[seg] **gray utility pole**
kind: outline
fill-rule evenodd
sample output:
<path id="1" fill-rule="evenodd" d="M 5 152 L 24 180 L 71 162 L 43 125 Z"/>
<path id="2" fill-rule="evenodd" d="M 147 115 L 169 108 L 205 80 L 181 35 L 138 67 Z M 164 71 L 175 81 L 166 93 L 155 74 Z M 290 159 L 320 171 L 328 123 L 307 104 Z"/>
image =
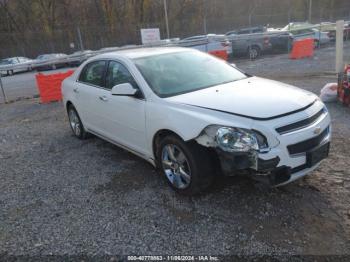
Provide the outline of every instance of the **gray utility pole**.
<path id="1" fill-rule="evenodd" d="M 165 19 L 166 24 L 167 38 L 170 39 L 169 26 L 168 21 L 168 17 L 167 4 L 167 0 L 163 0 L 164 5 Z"/>
<path id="2" fill-rule="evenodd" d="M 79 27 L 77 27 L 77 31 L 78 35 L 79 43 L 81 51 L 84 51 L 83 40 L 82 42 L 81 32 Z"/>
<path id="3" fill-rule="evenodd" d="M 252 17 L 257 7 L 257 2 L 255 1 L 254 0 L 253 5 L 249 13 L 249 26 L 251 29 L 252 25 Z M 252 31 L 249 32 L 252 33 Z"/>
<path id="4" fill-rule="evenodd" d="M 207 1 L 205 0 L 203 0 L 204 10 L 203 26 L 205 36 L 207 33 Z"/>
<path id="5" fill-rule="evenodd" d="M 309 0 L 309 9 L 308 22 L 311 23 L 312 21 L 311 22 L 312 18 L 312 0 Z"/>
<path id="6" fill-rule="evenodd" d="M 6 103 L 8 102 L 7 97 L 5 93 L 5 92 L 1 78 L 1 72 L 0 75 L 0 86 L 4 100 L 5 104 Z"/>
<path id="7" fill-rule="evenodd" d="M 344 66 L 343 49 L 344 47 L 343 42 L 344 24 L 344 20 L 340 20 L 336 22 L 336 73 L 341 73 L 343 70 Z"/>

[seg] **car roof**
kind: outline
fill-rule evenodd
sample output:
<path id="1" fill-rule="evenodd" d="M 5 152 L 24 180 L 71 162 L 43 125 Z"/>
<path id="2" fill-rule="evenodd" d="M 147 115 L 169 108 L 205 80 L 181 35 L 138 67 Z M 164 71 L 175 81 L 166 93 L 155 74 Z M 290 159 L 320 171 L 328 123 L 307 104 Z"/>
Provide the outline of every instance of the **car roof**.
<path id="1" fill-rule="evenodd" d="M 196 51 L 193 49 L 178 47 L 152 47 L 150 48 L 136 48 L 117 51 L 102 54 L 95 57 L 96 58 L 100 59 L 107 58 L 117 58 L 121 56 L 122 56 L 126 57 L 130 59 L 134 59 L 143 57 L 159 55 L 164 54 L 181 52 L 188 51 Z"/>
<path id="2" fill-rule="evenodd" d="M 181 40 L 189 39 L 200 38 L 204 38 L 208 36 L 206 35 L 197 35 L 193 36 L 187 37 Z"/>

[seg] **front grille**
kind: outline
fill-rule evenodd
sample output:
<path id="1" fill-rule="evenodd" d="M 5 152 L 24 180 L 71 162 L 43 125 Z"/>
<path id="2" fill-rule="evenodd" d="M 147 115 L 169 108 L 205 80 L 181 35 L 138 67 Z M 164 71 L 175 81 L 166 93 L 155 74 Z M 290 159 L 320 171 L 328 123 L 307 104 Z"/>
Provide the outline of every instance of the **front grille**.
<path id="1" fill-rule="evenodd" d="M 287 146 L 287 148 L 289 152 L 289 154 L 293 155 L 294 154 L 304 153 L 309 151 L 314 148 L 318 146 L 328 134 L 329 132 L 329 127 L 327 127 L 321 134 L 313 138 L 300 142 L 299 143 Z"/>
<path id="2" fill-rule="evenodd" d="M 309 118 L 293 123 L 288 125 L 277 128 L 276 130 L 279 134 L 283 134 L 294 131 L 295 130 L 300 129 L 312 124 L 313 123 L 322 115 L 325 113 L 325 108 L 324 108 L 317 113 Z"/>

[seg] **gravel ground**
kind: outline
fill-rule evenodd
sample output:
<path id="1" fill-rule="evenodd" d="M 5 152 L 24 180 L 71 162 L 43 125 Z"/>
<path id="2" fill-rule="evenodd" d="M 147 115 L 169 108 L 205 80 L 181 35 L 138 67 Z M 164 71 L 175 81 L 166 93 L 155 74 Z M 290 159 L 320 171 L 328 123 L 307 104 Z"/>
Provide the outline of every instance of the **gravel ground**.
<path id="1" fill-rule="evenodd" d="M 289 255 L 350 255 L 350 109 L 336 103 L 328 105 L 332 117 L 334 137 L 330 155 L 313 174 L 304 179 L 279 189 L 272 189 L 252 180 L 241 178 L 218 178 L 215 185 L 207 194 L 192 198 L 179 196 L 170 189 L 163 178 L 146 162 L 131 154 L 98 138 L 81 141 L 73 137 L 68 125 L 67 118 L 61 103 L 41 105 L 35 98 L 0 106 L 0 254 L 29 255 L 71 255 L 84 254 L 91 255 L 164 254 L 261 255 L 266 254 Z M 237 65 L 251 73 L 298 85 L 317 94 L 325 83 L 335 81 L 335 77 L 320 72 L 331 70 L 317 59 L 324 61 L 333 55 L 331 50 L 313 59 L 286 62 L 285 55 L 268 57 L 254 62 L 238 61 Z M 281 69 L 281 63 L 289 65 Z M 296 78 L 297 68 L 300 74 Z"/>

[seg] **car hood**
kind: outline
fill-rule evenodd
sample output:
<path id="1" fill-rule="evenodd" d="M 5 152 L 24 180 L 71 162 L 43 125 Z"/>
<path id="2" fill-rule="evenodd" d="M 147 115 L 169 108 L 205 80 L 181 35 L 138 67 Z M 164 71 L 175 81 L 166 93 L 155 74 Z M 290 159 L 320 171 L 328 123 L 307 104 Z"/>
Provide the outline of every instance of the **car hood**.
<path id="1" fill-rule="evenodd" d="M 259 120 L 266 120 L 286 115 L 292 113 L 300 111 L 312 105 L 316 99 L 316 95 L 293 86 L 270 80 L 256 77 L 249 78 L 229 83 L 208 88 L 168 98 L 166 100 L 173 103 L 184 104 L 217 111 L 228 113 Z"/>

